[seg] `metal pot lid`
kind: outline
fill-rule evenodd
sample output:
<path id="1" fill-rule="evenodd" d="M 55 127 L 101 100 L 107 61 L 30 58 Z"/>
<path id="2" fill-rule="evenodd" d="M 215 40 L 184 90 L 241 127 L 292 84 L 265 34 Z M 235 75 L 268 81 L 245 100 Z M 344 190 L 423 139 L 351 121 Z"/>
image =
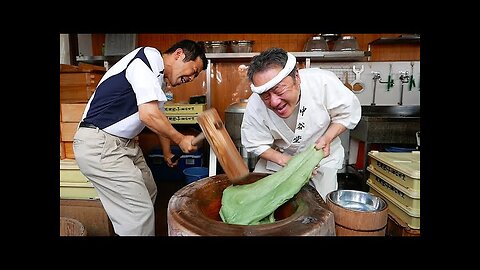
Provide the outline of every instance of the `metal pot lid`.
<path id="1" fill-rule="evenodd" d="M 228 106 L 225 112 L 234 113 L 244 113 L 245 111 L 246 106 L 248 101 L 248 99 L 240 99 L 239 102 L 236 102 Z"/>

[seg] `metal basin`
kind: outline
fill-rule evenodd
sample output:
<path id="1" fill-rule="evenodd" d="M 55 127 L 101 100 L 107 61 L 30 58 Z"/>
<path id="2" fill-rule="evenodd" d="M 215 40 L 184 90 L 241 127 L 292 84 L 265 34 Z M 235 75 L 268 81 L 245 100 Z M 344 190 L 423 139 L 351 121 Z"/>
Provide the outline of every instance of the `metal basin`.
<path id="1" fill-rule="evenodd" d="M 420 106 L 415 106 L 362 106 L 362 114 L 361 121 L 378 122 L 400 122 L 415 121 L 419 121 L 420 117 Z"/>
<path id="2" fill-rule="evenodd" d="M 326 197 L 327 205 L 334 214 L 336 229 L 336 235 L 341 236 L 385 236 L 388 216 L 388 205 L 385 200 L 370 193 L 354 190 L 337 190 L 329 193 Z"/>
<path id="3" fill-rule="evenodd" d="M 352 190 L 339 190 L 331 192 L 327 196 L 327 200 L 331 200 L 335 204 L 340 206 L 354 211 L 369 212 L 380 211 L 384 210 L 387 206 L 386 202 L 382 199 L 369 193 L 360 191 Z"/>
<path id="4" fill-rule="evenodd" d="M 367 143 L 381 143 L 404 144 L 416 144 L 416 132 L 420 130 L 420 106 L 362 106 L 362 116 L 359 122 L 355 128 L 349 134 L 354 138 Z"/>

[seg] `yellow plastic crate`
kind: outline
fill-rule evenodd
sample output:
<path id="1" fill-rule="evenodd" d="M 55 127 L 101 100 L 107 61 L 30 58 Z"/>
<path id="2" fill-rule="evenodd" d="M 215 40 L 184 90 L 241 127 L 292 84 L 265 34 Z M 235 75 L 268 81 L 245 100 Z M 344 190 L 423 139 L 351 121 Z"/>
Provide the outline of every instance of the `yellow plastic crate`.
<path id="1" fill-rule="evenodd" d="M 197 115 L 167 115 L 168 120 L 173 124 L 196 124 L 197 122 Z"/>
<path id="2" fill-rule="evenodd" d="M 79 183 L 61 182 L 60 185 L 60 198 L 63 199 L 97 199 L 99 198 L 98 194 L 91 183 Z"/>
<path id="3" fill-rule="evenodd" d="M 373 185 L 384 191 L 393 198 L 400 202 L 403 206 L 411 211 L 420 211 L 420 191 L 409 189 L 404 187 L 390 179 L 376 170 L 370 166 L 366 169 L 371 172 L 369 179 Z"/>
<path id="4" fill-rule="evenodd" d="M 62 159 L 64 160 L 60 160 L 60 182 L 67 182 L 82 183 L 86 183 L 90 181 L 81 173 L 81 172 L 75 160 L 73 159 Z"/>
<path id="5" fill-rule="evenodd" d="M 420 229 L 420 211 L 415 211 L 405 208 L 402 204 L 395 200 L 392 196 L 388 195 L 385 191 L 383 191 L 376 186 L 372 184 L 371 179 L 367 179 L 367 184 L 371 187 L 369 192 L 386 200 L 388 204 L 388 211 L 406 223 L 410 228 L 415 229 Z"/>
<path id="6" fill-rule="evenodd" d="M 165 104 L 164 106 L 165 110 L 165 114 L 168 116 L 173 115 L 197 115 L 204 111 L 206 108 L 206 104 L 179 104 L 173 103 L 175 104 Z"/>
<path id="7" fill-rule="evenodd" d="M 377 171 L 387 176 L 394 181 L 407 188 L 419 191 L 420 189 L 420 151 L 414 151 L 410 153 L 392 152 L 387 152 L 371 151 L 367 154 L 370 156 L 370 165 Z"/>

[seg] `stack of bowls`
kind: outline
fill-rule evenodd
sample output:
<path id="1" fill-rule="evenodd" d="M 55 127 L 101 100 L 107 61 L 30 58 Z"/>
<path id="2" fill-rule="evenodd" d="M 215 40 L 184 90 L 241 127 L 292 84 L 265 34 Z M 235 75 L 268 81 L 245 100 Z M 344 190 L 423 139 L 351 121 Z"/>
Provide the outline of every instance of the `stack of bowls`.
<path id="1" fill-rule="evenodd" d="M 229 42 L 231 50 L 234 53 L 248 53 L 252 52 L 252 47 L 254 43 L 254 41 L 250 40 L 233 40 Z"/>
<path id="2" fill-rule="evenodd" d="M 328 45 L 326 41 L 322 36 L 318 35 L 310 38 L 305 45 L 304 51 L 308 52 L 313 51 L 328 51 L 329 49 Z"/>
<path id="3" fill-rule="evenodd" d="M 203 43 L 205 50 L 206 53 L 223 53 L 227 52 L 227 46 L 229 44 L 225 41 L 205 41 Z"/>

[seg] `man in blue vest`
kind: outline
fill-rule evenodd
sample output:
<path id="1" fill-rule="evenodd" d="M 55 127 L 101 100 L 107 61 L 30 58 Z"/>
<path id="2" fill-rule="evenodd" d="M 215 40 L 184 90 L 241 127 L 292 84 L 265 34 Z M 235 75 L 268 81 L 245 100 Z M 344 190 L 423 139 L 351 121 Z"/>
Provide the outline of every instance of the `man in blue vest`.
<path id="1" fill-rule="evenodd" d="M 197 42 L 190 40 L 181 40 L 163 53 L 152 47 L 139 47 L 122 58 L 105 73 L 87 104 L 73 142 L 76 161 L 81 171 L 92 183 L 113 225 L 115 233 L 120 236 L 141 235 L 155 236 L 155 223 L 154 204 L 157 192 L 157 188 L 152 175 L 138 144 L 134 139 L 146 126 L 158 135 L 163 145 L 169 145 L 170 140 L 179 146 L 183 152 L 189 153 L 198 149 L 191 144 L 193 136 L 184 135 L 176 130 L 170 123 L 164 113 L 164 103 L 167 99 L 164 92 L 167 86 L 173 87 L 193 81 L 207 66 L 207 60 L 203 49 Z"/>

